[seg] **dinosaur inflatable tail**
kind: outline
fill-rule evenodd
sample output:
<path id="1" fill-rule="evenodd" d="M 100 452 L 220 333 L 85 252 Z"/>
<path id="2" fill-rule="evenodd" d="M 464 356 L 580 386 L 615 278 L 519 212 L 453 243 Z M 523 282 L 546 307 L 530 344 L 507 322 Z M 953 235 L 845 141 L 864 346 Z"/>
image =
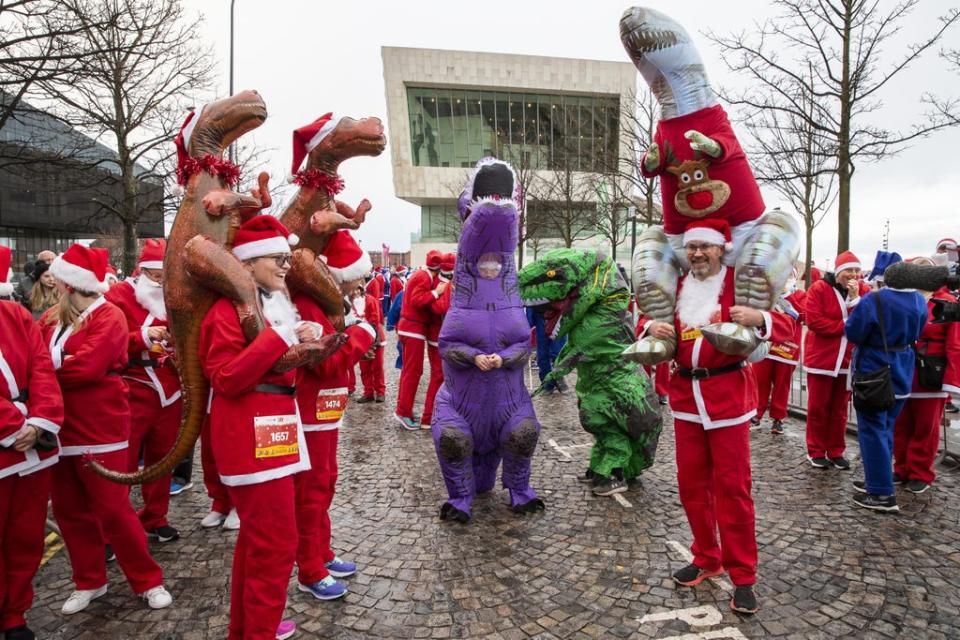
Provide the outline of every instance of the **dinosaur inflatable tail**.
<path id="1" fill-rule="evenodd" d="M 181 370 L 181 378 L 183 390 L 183 417 L 176 441 L 170 451 L 159 461 L 137 472 L 126 473 L 106 469 L 89 454 L 86 461 L 96 473 L 114 482 L 130 485 L 146 483 L 159 479 L 168 473 L 186 457 L 191 454 L 193 447 L 201 432 L 209 391 L 209 384 L 203 374 L 197 349 L 185 349 L 182 354 L 183 358 L 178 364 Z M 187 336 L 188 344 L 199 344 L 200 321 L 188 328 Z M 206 314 L 198 314 L 201 319 Z"/>

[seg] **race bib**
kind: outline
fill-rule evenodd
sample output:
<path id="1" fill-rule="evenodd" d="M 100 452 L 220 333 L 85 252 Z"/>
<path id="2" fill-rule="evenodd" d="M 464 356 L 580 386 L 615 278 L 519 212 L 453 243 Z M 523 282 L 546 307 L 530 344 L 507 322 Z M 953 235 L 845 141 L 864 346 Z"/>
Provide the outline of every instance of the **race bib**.
<path id="1" fill-rule="evenodd" d="M 348 389 L 344 387 L 340 388 L 326 389 L 319 391 L 317 398 L 316 409 L 316 420 L 321 424 L 329 424 L 337 422 L 341 419 L 346 409 L 348 398 Z"/>
<path id="2" fill-rule="evenodd" d="M 695 340 L 703 336 L 700 328 L 690 329 L 686 330 L 681 333 L 681 339 L 684 341 Z"/>
<path id="3" fill-rule="evenodd" d="M 262 416 L 254 418 L 255 438 L 255 457 L 259 459 L 299 454 L 298 427 L 296 415 L 285 415 L 283 416 Z"/>

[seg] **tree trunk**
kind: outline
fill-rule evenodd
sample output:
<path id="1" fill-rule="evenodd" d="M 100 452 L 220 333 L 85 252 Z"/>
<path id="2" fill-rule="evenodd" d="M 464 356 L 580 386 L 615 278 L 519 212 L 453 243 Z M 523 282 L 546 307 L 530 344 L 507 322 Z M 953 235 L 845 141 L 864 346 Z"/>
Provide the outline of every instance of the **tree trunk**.
<path id="1" fill-rule="evenodd" d="M 805 218 L 805 289 L 809 288 L 811 284 L 812 268 L 812 245 L 813 231 L 814 227 L 812 217 L 808 214 Z"/>
<path id="2" fill-rule="evenodd" d="M 128 277 L 132 274 L 136 267 L 137 249 L 137 233 L 136 224 L 133 220 L 127 219 L 123 219 L 123 251 L 122 268 L 124 275 Z"/>

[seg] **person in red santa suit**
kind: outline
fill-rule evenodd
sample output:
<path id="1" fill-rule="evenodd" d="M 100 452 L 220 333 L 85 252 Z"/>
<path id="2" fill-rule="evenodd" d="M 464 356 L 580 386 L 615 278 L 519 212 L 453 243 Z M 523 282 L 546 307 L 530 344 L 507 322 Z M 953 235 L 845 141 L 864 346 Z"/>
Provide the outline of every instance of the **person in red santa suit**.
<path id="1" fill-rule="evenodd" d="M 53 467 L 52 488 L 53 510 L 69 555 L 76 589 L 63 605 L 62 612 L 67 615 L 79 612 L 108 591 L 104 546 L 108 541 L 133 591 L 144 598 L 152 609 L 169 606 L 173 599 L 163 586 L 163 571 L 150 555 L 142 526 L 128 499 L 128 488 L 99 476 L 86 466 L 83 457 L 90 454 L 108 469 L 127 472 L 129 461 L 130 415 L 127 384 L 121 376 L 128 362 L 128 333 L 125 313 L 105 299 L 107 258 L 106 251 L 75 244 L 54 260 L 49 269 L 61 294 L 61 301 L 40 318 L 41 331 L 50 352 L 63 395 L 65 416 L 60 434 L 60 462 Z"/>
<path id="2" fill-rule="evenodd" d="M 802 338 L 802 320 L 805 291 L 798 289 L 797 270 L 788 281 L 781 299 L 776 308 L 789 316 L 793 322 L 793 333 L 789 340 L 771 344 L 769 353 L 764 359 L 752 365 L 756 379 L 758 396 L 757 415 L 751 419 L 751 424 L 758 427 L 769 405 L 771 420 L 771 433 L 775 435 L 783 434 L 784 430 L 783 422 L 787 416 L 787 409 L 792 378 L 800 359 L 800 346 Z"/>
<path id="3" fill-rule="evenodd" d="M 389 288 L 389 304 L 391 304 L 398 294 L 405 289 L 407 279 L 406 270 L 403 265 L 397 265 L 390 277 Z"/>
<path id="4" fill-rule="evenodd" d="M 139 276 L 132 281 L 126 280 L 111 287 L 104 297 L 123 311 L 127 325 L 129 360 L 122 376 L 128 383 L 131 418 L 131 431 L 128 450 L 130 471 L 136 471 L 140 458 L 148 466 L 162 459 L 174 444 L 179 427 L 182 409 L 179 378 L 170 355 L 171 346 L 163 294 L 163 262 L 166 240 L 146 240 L 138 262 Z M 170 494 L 170 473 L 157 480 L 140 486 L 145 506 L 138 515 L 148 536 L 162 543 L 179 539 L 179 532 L 168 523 L 167 516 Z"/>
<path id="5" fill-rule="evenodd" d="M 675 572 L 672 579 L 680 585 L 692 586 L 728 570 L 735 589 L 730 605 L 735 612 L 754 613 L 759 609 L 753 587 L 756 581 L 757 551 L 749 449 L 749 421 L 756 413 L 756 382 L 744 356 L 727 355 L 715 349 L 702 337 L 701 328 L 715 322 L 735 322 L 755 329 L 758 339 L 780 341 L 793 333 L 788 319 L 780 312 L 765 312 L 734 304 L 734 270 L 723 265 L 723 253 L 731 247 L 729 223 L 722 220 L 702 220 L 689 224 L 682 240 L 691 271 L 679 281 L 675 323 L 649 322 L 644 330 L 661 339 L 677 337 L 676 373 L 671 379 L 669 396 L 674 416 L 679 495 L 693 534 L 693 563 Z"/>
<path id="6" fill-rule="evenodd" d="M 7 640 L 32 640 L 36 636 L 26 623 L 25 615 L 33 603 L 33 578 L 39 568 L 44 549 L 45 526 L 51 482 L 51 466 L 57 462 L 59 449 L 57 435 L 63 421 L 63 400 L 50 357 L 39 328 L 26 309 L 12 301 L 0 301 L 0 559 L 0 631 Z M 5 284 L 11 256 L 10 248 L 0 246 L 0 284 Z"/>
<path id="7" fill-rule="evenodd" d="M 377 333 L 376 344 L 372 358 L 359 360 L 359 365 L 364 391 L 363 396 L 358 400 L 358 404 L 374 402 L 383 403 L 385 399 L 385 382 L 383 361 L 386 342 L 386 336 L 384 331 L 382 310 L 376 297 L 358 287 L 358 295 L 352 300 L 352 313 L 357 320 L 364 321 L 375 328 Z"/>
<path id="8" fill-rule="evenodd" d="M 383 302 L 384 280 L 383 276 L 375 270 L 374 270 L 365 276 L 365 293 L 372 296 L 376 300 L 382 311 Z"/>
<path id="9" fill-rule="evenodd" d="M 434 319 L 431 304 L 443 294 L 446 285 L 438 280 L 443 255 L 437 250 L 430 250 L 427 255 L 425 268 L 417 271 L 410 276 L 404 289 L 400 320 L 397 326 L 397 331 L 403 352 L 403 364 L 401 369 L 395 417 L 406 430 L 419 430 L 421 423 L 429 425 L 432 418 L 432 398 L 428 394 L 421 419 L 413 416 L 413 405 L 423 370 L 424 354 Z M 431 364 L 431 381 L 428 386 L 432 385 L 435 372 Z"/>
<path id="10" fill-rule="evenodd" d="M 347 586 L 334 578 L 347 577 L 358 571 L 355 564 L 336 555 L 331 548 L 331 526 L 329 511 L 334 495 L 338 472 L 337 459 L 338 433 L 347 404 L 347 374 L 365 356 L 379 350 L 377 329 L 371 318 L 380 308 L 378 301 L 369 295 L 353 301 L 363 300 L 363 306 L 354 305 L 345 318 L 346 327 L 338 339 L 341 344 L 334 354 L 312 367 L 303 367 L 297 386 L 297 400 L 310 456 L 311 468 L 295 475 L 297 525 L 299 536 L 297 552 L 298 589 L 322 600 L 331 600 L 346 595 Z M 349 291 L 358 289 L 364 272 L 369 269 L 370 261 L 348 231 L 340 230 L 331 238 L 322 256 L 346 298 Z M 336 330 L 317 302 L 302 292 L 294 292 L 293 300 L 302 318 L 320 324 L 323 335 L 334 335 Z"/>
<path id="11" fill-rule="evenodd" d="M 297 241 L 276 218 L 263 214 L 246 221 L 236 232 L 233 251 L 257 284 L 267 327 L 249 344 L 245 338 L 233 301 L 223 297 L 213 304 L 202 323 L 199 350 L 203 371 L 211 383 L 210 426 L 211 443 L 220 478 L 237 510 L 241 525 L 235 548 L 231 581 L 231 605 L 228 638 L 234 640 L 288 638 L 297 630 L 294 622 L 281 620 L 286 602 L 287 585 L 297 552 L 294 474 L 310 468 L 309 455 L 295 398 L 296 368 L 280 374 L 272 371 L 278 360 L 296 343 L 320 339 L 320 330 L 314 323 L 302 321 L 287 294 L 285 280 L 291 261 L 290 244 Z"/>
<path id="12" fill-rule="evenodd" d="M 960 395 L 960 323 L 933 323 L 934 299 L 957 303 L 957 299 L 944 287 L 935 292 L 921 292 L 928 301 L 928 320 L 915 347 L 919 361 L 926 358 L 943 359 L 940 376 L 934 373 L 934 367 L 924 367 L 928 370 L 924 373 L 919 365 L 915 369 L 910 395 L 894 424 L 894 484 L 905 484 L 906 490 L 919 494 L 929 489 L 935 478 L 934 463 L 940 442 L 940 428 L 946 404 L 950 395 Z M 946 260 L 933 260 L 926 258 L 914 258 L 913 263 L 946 266 Z"/>
<path id="13" fill-rule="evenodd" d="M 430 304 L 431 321 L 427 331 L 427 352 L 430 369 L 430 376 L 425 398 L 423 416 L 421 420 L 421 429 L 430 429 L 432 421 L 432 411 L 437 394 L 444 381 L 442 362 L 439 350 L 438 341 L 444 318 L 450 307 L 451 296 L 453 291 L 452 282 L 456 258 L 455 253 L 447 253 L 441 255 L 440 270 L 434 281 L 434 291 L 438 294 Z"/>
<path id="14" fill-rule="evenodd" d="M 848 389 L 849 362 L 853 347 L 844 334 L 845 322 L 851 310 L 870 289 L 860 280 L 861 266 L 859 259 L 847 250 L 836 257 L 834 273 L 828 273 L 810 286 L 804 299 L 804 320 L 808 329 L 804 344 L 803 365 L 807 375 L 807 420 L 806 429 L 807 459 L 814 468 L 850 470 L 850 463 L 844 456 L 848 405 L 851 393 Z"/>

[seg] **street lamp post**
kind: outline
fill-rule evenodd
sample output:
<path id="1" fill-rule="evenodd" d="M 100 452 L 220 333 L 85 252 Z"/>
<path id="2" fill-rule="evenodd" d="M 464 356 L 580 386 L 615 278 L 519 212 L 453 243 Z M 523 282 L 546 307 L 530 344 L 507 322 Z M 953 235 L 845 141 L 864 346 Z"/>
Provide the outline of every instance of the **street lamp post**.
<path id="1" fill-rule="evenodd" d="M 636 246 L 636 227 L 637 223 L 636 210 L 635 206 L 632 205 L 628 207 L 628 214 L 631 221 L 631 250 L 630 254 L 631 262 Z M 632 268 L 629 270 L 630 276 L 631 292 L 633 289 L 633 272 Z"/>
<path id="2" fill-rule="evenodd" d="M 229 46 L 229 86 L 228 95 L 232 96 L 234 92 L 234 12 L 235 0 L 231 0 L 230 5 L 230 23 Z M 232 143 L 228 150 L 228 158 L 231 163 L 236 162 L 235 149 L 235 143 Z"/>

